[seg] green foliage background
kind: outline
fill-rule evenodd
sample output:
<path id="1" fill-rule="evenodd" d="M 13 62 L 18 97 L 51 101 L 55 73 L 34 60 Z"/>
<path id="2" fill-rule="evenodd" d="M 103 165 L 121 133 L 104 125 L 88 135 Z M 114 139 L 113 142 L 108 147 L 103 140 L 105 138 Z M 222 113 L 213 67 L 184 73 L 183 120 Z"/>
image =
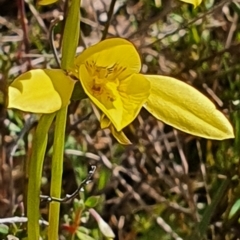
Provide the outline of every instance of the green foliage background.
<path id="1" fill-rule="evenodd" d="M 133 145 L 125 147 L 118 144 L 113 138 L 108 130 L 100 130 L 98 121 L 91 111 L 91 106 L 88 100 L 74 101 L 69 106 L 66 133 L 65 156 L 62 195 L 73 192 L 81 181 L 86 177 L 90 164 L 97 165 L 97 170 L 92 181 L 81 195 L 82 200 L 76 200 L 72 203 L 63 204 L 61 208 L 60 239 L 105 239 L 93 218 L 89 217 L 88 207 L 94 207 L 115 232 L 117 239 L 153 239 L 236 239 L 240 238 L 239 225 L 240 208 L 239 167 L 240 139 L 240 81 L 239 40 L 240 36 L 239 21 L 240 6 L 238 1 L 205 0 L 200 6 L 194 9 L 191 5 L 169 0 L 156 1 L 138 0 L 86 1 L 82 0 L 81 38 L 78 51 L 104 38 L 117 36 L 128 39 L 134 43 L 142 57 L 143 64 L 142 73 L 159 74 L 175 77 L 194 86 L 213 101 L 219 109 L 227 115 L 234 126 L 236 136 L 235 140 L 215 141 L 197 138 L 178 131 L 157 121 L 144 110 L 133 123 L 125 130 Z M 7 217 L 20 216 L 25 213 L 24 206 L 26 186 L 26 160 L 31 152 L 32 138 L 39 116 L 12 110 L 5 111 L 3 106 L 7 99 L 7 85 L 19 74 L 29 69 L 52 67 L 57 67 L 48 38 L 51 20 L 63 12 L 64 2 L 42 7 L 37 6 L 27 1 L 23 6 L 19 0 L 9 6 L 8 1 L 2 1 L 0 7 L 0 89 L 1 93 L 0 124 L 1 143 L 0 168 L 0 224 L 1 239 L 6 239 L 10 234 L 21 240 L 26 237 L 25 223 L 8 224 L 4 221 Z M 50 159 L 52 152 L 53 132 L 50 131 L 46 158 L 42 180 L 42 194 L 49 194 L 51 171 Z M 54 30 L 55 47 L 60 50 L 61 22 Z M 42 203 L 40 207 L 43 220 L 47 215 L 49 205 Z M 45 240 L 46 228 L 43 222 L 41 234 Z M 78 225 L 77 232 L 72 233 L 70 226 Z M 89 200 L 89 196 L 99 196 Z"/>

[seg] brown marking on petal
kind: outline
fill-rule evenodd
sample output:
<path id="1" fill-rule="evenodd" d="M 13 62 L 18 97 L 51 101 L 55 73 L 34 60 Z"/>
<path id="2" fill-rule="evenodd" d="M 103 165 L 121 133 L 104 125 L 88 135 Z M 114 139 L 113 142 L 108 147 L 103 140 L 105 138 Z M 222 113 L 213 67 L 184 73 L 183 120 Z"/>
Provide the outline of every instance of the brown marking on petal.
<path id="1" fill-rule="evenodd" d="M 101 90 L 101 86 L 99 86 L 93 85 L 92 90 L 95 91 L 100 92 Z"/>
<path id="2" fill-rule="evenodd" d="M 115 99 L 115 98 L 110 96 L 108 98 L 112 103 Z"/>

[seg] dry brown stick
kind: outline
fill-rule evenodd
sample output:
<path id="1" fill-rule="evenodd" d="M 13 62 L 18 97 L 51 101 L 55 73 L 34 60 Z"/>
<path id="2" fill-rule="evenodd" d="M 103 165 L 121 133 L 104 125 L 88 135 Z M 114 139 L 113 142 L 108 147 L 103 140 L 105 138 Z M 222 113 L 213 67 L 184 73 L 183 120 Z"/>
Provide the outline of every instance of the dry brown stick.
<path id="1" fill-rule="evenodd" d="M 170 235 L 173 239 L 178 240 L 183 240 L 176 232 L 175 233 L 173 229 L 163 218 L 162 219 L 159 215 L 156 219 L 157 224 L 161 227 L 162 227 L 163 230 Z"/>
<path id="2" fill-rule="evenodd" d="M 154 17 L 150 19 L 137 30 L 128 36 L 126 37 L 129 39 L 133 38 L 136 35 L 146 31 L 151 25 L 158 21 L 162 19 L 171 12 L 174 6 L 172 0 L 167 0 L 165 3 L 163 10 L 157 15 Z"/>
<path id="3" fill-rule="evenodd" d="M 233 37 L 234 34 L 237 29 L 238 19 L 239 19 L 238 14 L 237 12 L 234 12 L 233 20 L 228 34 L 225 46 L 225 48 L 229 48 L 231 45 Z"/>
<path id="4" fill-rule="evenodd" d="M 187 160 L 183 150 L 183 148 L 179 138 L 178 133 L 176 129 L 173 129 L 173 131 L 176 141 L 178 151 L 181 159 L 183 172 L 184 174 L 188 174 L 189 172 L 189 168 Z"/>
<path id="5" fill-rule="evenodd" d="M 30 48 L 29 37 L 28 39 L 27 22 L 26 23 L 27 19 L 27 17 L 26 19 L 24 0 L 18 0 L 18 6 L 20 17 L 20 21 L 22 26 L 23 32 L 23 41 L 25 49 L 25 52 L 28 53 L 29 53 Z M 31 69 L 32 65 L 31 67 L 31 61 L 28 57 L 27 59 L 28 65 L 28 69 Z"/>
<path id="6" fill-rule="evenodd" d="M 72 194 L 68 194 L 63 198 L 59 198 L 53 197 L 46 195 L 40 195 L 40 198 L 42 201 L 53 202 L 65 203 L 69 201 L 70 200 L 74 199 L 81 191 L 84 191 L 83 188 L 86 185 L 90 182 L 95 172 L 96 168 L 96 166 L 92 165 L 87 177 L 82 181 L 78 187 Z"/>
<path id="7" fill-rule="evenodd" d="M 28 221 L 29 220 L 25 217 L 19 217 L 15 216 L 15 217 L 4 218 L 0 218 L 0 224 L 5 224 L 10 223 L 14 224 L 19 223 L 23 223 Z M 43 220 L 39 220 L 39 224 L 41 225 L 45 225 L 47 226 L 49 225 L 47 221 Z"/>
<path id="8" fill-rule="evenodd" d="M 48 33 L 48 30 L 44 22 L 36 8 L 29 0 L 25 0 L 26 4 L 27 3 L 30 10 L 36 19 L 38 23 L 42 30 L 46 33 Z"/>
<path id="9" fill-rule="evenodd" d="M 49 39 L 50 43 L 54 56 L 55 60 L 57 64 L 58 68 L 61 68 L 61 62 L 54 43 L 54 29 L 57 24 L 61 21 L 63 20 L 63 16 L 61 14 L 58 18 L 52 21 L 51 22 L 49 31 L 50 31 L 49 35 Z"/>
<path id="10" fill-rule="evenodd" d="M 108 11 L 107 17 L 108 17 L 107 21 L 105 25 L 105 27 L 103 31 L 101 40 L 104 40 L 106 38 L 110 24 L 114 9 L 114 8 L 116 1 L 117 0 L 112 0 Z"/>

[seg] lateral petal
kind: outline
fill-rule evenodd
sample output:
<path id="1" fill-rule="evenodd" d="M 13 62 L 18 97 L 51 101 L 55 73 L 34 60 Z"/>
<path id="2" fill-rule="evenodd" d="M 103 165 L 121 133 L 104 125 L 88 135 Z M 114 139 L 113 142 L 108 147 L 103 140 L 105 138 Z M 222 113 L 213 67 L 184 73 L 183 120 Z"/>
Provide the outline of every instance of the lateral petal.
<path id="1" fill-rule="evenodd" d="M 173 78 L 161 76 L 144 75 L 151 82 L 151 93 L 146 104 L 144 106 L 154 117 L 176 128 L 188 133 L 205 138 L 220 140 L 234 137 L 233 128 L 225 116 L 221 112 L 217 110 L 214 104 L 206 97 L 194 88 L 187 84 Z"/>
<path id="2" fill-rule="evenodd" d="M 52 113 L 69 104 L 69 102 L 73 89 L 75 82 L 69 77 L 65 73 L 65 72 L 59 69 L 35 69 L 37 70 L 32 70 L 25 73 L 16 78 L 10 85 L 8 91 L 8 108 L 14 108 L 22 110 L 27 112 L 40 113 Z"/>

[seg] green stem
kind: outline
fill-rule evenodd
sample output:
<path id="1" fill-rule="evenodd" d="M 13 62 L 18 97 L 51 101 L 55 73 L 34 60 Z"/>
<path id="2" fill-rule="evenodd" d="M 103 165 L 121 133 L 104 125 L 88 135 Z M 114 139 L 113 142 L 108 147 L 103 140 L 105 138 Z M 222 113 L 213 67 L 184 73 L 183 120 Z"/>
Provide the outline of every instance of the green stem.
<path id="1" fill-rule="evenodd" d="M 61 196 L 62 175 L 63 169 L 63 157 L 65 134 L 66 121 L 67 111 L 67 107 L 64 107 L 57 112 L 56 118 L 54 138 L 53 149 L 52 165 L 51 178 L 51 185 L 50 196 L 60 198 Z M 50 205 L 49 216 L 49 220 L 48 239 L 55 240 L 59 239 L 58 238 L 59 218 L 60 207 L 60 203 L 58 202 L 51 202 Z"/>
<path id="2" fill-rule="evenodd" d="M 64 146 L 65 132 L 67 111 L 67 107 L 63 107 L 57 114 L 54 138 L 53 151 L 52 165 L 51 180 L 51 187 L 50 196 L 53 197 L 60 198 L 61 192 L 62 179 L 63 165 L 63 156 Z M 76 49 L 78 44 L 80 29 L 80 4 L 81 0 L 72 0 L 69 7 L 65 25 L 64 30 L 62 48 L 62 57 L 61 68 L 65 70 L 71 68 L 74 62 L 74 58 L 76 53 Z M 51 202 L 49 212 L 49 217 L 48 240 L 58 240 L 59 217 L 60 207 L 60 203 L 56 202 Z"/>
<path id="3" fill-rule="evenodd" d="M 32 152 L 29 163 L 28 169 L 29 169 L 28 173 L 28 177 L 29 181 L 28 183 L 27 204 L 28 230 L 28 239 L 35 240 L 39 240 L 39 210 L 40 198 L 39 200 L 41 181 L 42 173 L 42 169 L 47 143 L 48 135 L 48 131 L 55 116 L 55 113 L 42 115 L 39 121 L 35 134 L 33 141 Z"/>
<path id="4" fill-rule="evenodd" d="M 62 44 L 62 55 L 61 68 L 66 70 L 73 66 L 74 60 L 74 58 L 76 54 L 76 50 L 78 45 L 80 30 L 80 8 L 81 0 L 72 0 L 69 7 L 67 14 L 66 22 L 65 24 L 63 37 Z"/>

